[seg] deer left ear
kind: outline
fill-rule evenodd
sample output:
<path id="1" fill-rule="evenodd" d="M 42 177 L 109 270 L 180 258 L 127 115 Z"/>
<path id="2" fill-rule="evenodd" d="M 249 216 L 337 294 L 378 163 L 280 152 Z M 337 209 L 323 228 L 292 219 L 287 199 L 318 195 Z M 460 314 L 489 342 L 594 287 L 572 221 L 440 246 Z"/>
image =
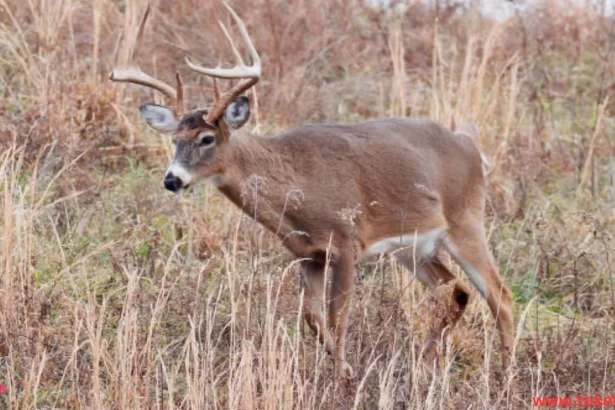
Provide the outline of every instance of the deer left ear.
<path id="1" fill-rule="evenodd" d="M 143 118 L 151 127 L 163 133 L 173 133 L 177 128 L 179 123 L 174 114 L 173 111 L 166 107 L 153 104 L 145 104 L 140 107 L 140 111 Z"/>
<path id="2" fill-rule="evenodd" d="M 225 112 L 224 119 L 228 126 L 233 129 L 237 129 L 244 125 L 248 120 L 250 116 L 250 110 L 249 101 L 246 96 L 240 96 L 227 107 Z"/>

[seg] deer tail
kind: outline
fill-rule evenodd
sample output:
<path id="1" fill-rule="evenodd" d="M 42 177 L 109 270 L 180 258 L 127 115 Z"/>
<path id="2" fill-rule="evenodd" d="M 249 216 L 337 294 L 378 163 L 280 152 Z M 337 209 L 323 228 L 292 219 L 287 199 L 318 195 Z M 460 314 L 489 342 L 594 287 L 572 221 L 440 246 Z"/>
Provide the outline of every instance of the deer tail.
<path id="1" fill-rule="evenodd" d="M 464 122 L 457 126 L 455 130 L 455 134 L 460 134 L 468 136 L 474 143 L 478 149 L 480 153 L 484 168 L 489 168 L 490 164 L 489 160 L 486 154 L 481 150 L 480 137 L 480 133 L 478 128 L 475 124 L 468 122 Z"/>

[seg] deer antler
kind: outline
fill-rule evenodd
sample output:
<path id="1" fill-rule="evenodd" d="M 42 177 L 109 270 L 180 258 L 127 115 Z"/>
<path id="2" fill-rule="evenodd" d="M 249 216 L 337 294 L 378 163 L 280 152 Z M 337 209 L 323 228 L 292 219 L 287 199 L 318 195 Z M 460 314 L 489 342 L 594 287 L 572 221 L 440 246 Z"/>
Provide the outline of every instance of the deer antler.
<path id="1" fill-rule="evenodd" d="M 132 83 L 149 87 L 159 91 L 176 104 L 176 110 L 179 117 L 184 112 L 183 96 L 183 91 L 181 79 L 178 73 L 176 75 L 176 85 L 175 89 L 171 86 L 162 81 L 155 78 L 145 73 L 137 66 L 133 65 L 133 60 L 135 56 L 143 35 L 145 25 L 150 12 L 151 7 L 149 3 L 148 6 L 142 18 L 138 28 L 136 40 L 133 47 L 130 51 L 129 56 L 129 67 L 121 69 L 115 68 L 110 74 L 109 79 L 113 81 Z"/>
<path id="2" fill-rule="evenodd" d="M 237 60 L 237 65 L 232 68 L 206 68 L 194 63 L 186 56 L 186 64 L 194 71 L 214 78 L 229 79 L 243 79 L 239 83 L 220 96 L 216 96 L 214 104 L 204 117 L 205 122 L 212 125 L 222 116 L 226 108 L 239 96 L 258 82 L 261 76 L 261 60 L 252 42 L 243 22 L 229 5 L 223 1 L 224 6 L 227 8 L 237 25 L 243 39 L 246 44 L 252 59 L 252 66 L 246 66 L 231 37 L 224 24 L 220 20 L 218 22 L 231 46 L 233 53 Z"/>

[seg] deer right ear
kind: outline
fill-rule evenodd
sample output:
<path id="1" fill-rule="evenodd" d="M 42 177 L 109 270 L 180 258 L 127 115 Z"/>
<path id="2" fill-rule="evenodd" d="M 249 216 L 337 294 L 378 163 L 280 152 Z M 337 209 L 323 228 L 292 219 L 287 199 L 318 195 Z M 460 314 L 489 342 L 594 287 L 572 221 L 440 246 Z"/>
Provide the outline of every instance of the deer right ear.
<path id="1" fill-rule="evenodd" d="M 163 133 L 171 133 L 176 131 L 179 123 L 174 114 L 173 111 L 163 106 L 152 104 L 143 104 L 140 108 L 141 115 L 146 122 L 153 128 Z"/>
<path id="2" fill-rule="evenodd" d="M 237 129 L 244 125 L 248 120 L 250 116 L 250 110 L 249 101 L 246 96 L 241 96 L 237 98 L 226 108 L 224 118 L 225 122 L 233 129 Z"/>

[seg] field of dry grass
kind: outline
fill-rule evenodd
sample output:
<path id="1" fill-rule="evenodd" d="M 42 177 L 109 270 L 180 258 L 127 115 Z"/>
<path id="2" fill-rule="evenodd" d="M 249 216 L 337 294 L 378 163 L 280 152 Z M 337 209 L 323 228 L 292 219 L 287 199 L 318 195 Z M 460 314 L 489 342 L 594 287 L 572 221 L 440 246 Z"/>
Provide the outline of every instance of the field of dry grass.
<path id="1" fill-rule="evenodd" d="M 234 0 L 230 2 L 244 20 L 263 59 L 264 77 L 253 96 L 255 114 L 247 127 L 265 136 L 298 124 L 329 121 L 354 122 L 384 116 L 429 116 L 449 126 L 463 119 L 480 125 L 482 148 L 490 159 L 487 231 L 495 260 L 514 295 L 517 336 L 514 367 L 509 374 L 501 373 L 497 335 L 485 302 L 474 291 L 468 311 L 448 340 L 438 367 L 428 369 L 418 356 L 437 299 L 389 257 L 361 267 L 348 338 L 348 358 L 358 377 L 334 386 L 331 361 L 305 328 L 299 313 L 302 301 L 296 262 L 271 235 L 242 215 L 211 186 L 200 186 L 180 197 L 165 192 L 160 181 L 174 149 L 169 140 L 149 130 L 137 115 L 140 102 L 163 101 L 149 90 L 108 82 L 110 67 L 127 62 L 126 48 L 146 0 L 0 0 L 0 382 L 9 388 L 0 398 L 0 407 L 12 409 L 174 409 L 329 409 L 532 409 L 532 396 L 615 395 L 615 210 L 615 22 L 596 1 L 582 8 L 566 0 L 544 1 L 497 22 L 453 1 L 426 2 L 379 9 L 362 0 Z M 153 1 L 154 11 L 138 59 L 142 67 L 170 82 L 176 70 L 183 73 L 189 109 L 207 105 L 212 97 L 210 82 L 191 74 L 182 61 L 186 52 L 210 66 L 233 58 L 214 19 L 227 17 L 218 2 L 197 0 Z"/>

